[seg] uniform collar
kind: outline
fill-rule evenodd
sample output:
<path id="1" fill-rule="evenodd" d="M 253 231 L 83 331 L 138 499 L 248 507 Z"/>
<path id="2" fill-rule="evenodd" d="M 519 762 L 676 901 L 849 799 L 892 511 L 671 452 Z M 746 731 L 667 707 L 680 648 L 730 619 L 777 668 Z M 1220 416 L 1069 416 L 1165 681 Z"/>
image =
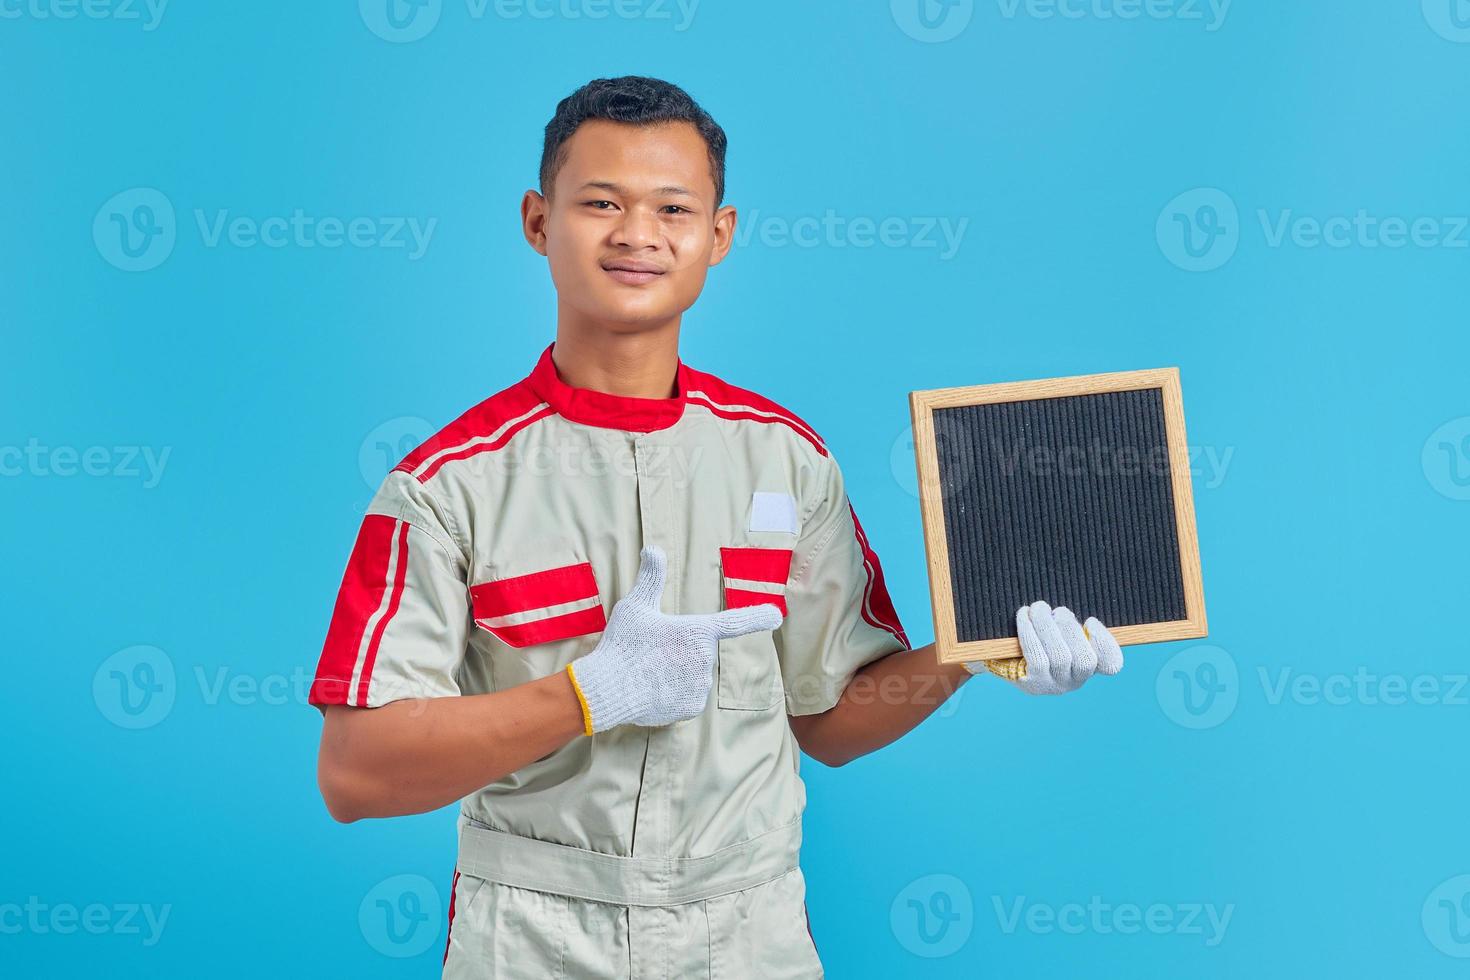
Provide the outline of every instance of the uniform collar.
<path id="1" fill-rule="evenodd" d="M 665 398 L 652 398 L 621 396 L 586 388 L 575 387 L 565 382 L 559 375 L 552 357 L 554 342 L 545 348 L 527 380 L 533 392 L 559 414 L 571 421 L 601 427 L 642 432 L 654 431 L 673 425 L 682 416 L 691 382 L 690 369 L 679 358 L 676 375 L 676 395 Z"/>

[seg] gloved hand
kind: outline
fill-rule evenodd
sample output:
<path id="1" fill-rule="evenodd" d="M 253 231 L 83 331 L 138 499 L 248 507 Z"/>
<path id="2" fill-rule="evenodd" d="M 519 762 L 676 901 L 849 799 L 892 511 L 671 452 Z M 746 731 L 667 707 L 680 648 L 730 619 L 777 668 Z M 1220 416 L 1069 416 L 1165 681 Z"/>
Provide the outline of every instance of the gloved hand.
<path id="1" fill-rule="evenodd" d="M 566 667 L 581 700 L 587 736 L 626 723 L 657 727 L 698 715 L 704 710 L 711 687 L 719 640 L 778 627 L 784 618 L 776 605 L 767 603 L 706 614 L 667 615 L 659 610 L 666 572 L 666 555 L 660 547 L 648 544 L 640 552 L 640 568 L 633 588 L 614 604 L 603 633 L 595 648 Z"/>
<path id="2" fill-rule="evenodd" d="M 1096 673 L 1115 675 L 1123 668 L 1122 650 L 1110 632 L 1094 617 L 1089 617 L 1084 624 L 1079 624 L 1074 614 L 1065 607 L 1052 608 L 1043 600 L 1017 610 L 1017 629 L 1024 657 L 964 663 L 971 675 L 986 670 L 1011 682 L 1027 694 L 1060 694 L 1075 690 Z"/>

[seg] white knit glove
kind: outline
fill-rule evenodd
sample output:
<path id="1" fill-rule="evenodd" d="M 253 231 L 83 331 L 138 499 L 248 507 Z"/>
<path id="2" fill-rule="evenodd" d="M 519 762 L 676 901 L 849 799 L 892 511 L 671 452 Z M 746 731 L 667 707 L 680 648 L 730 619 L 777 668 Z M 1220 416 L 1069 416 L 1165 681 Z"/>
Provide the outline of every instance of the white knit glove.
<path id="1" fill-rule="evenodd" d="M 1115 676 L 1123 667 L 1123 657 L 1120 645 L 1102 623 L 1092 616 L 1082 625 L 1067 607 L 1051 608 L 1045 601 L 1038 601 L 1017 610 L 1017 629 L 1023 657 L 964 663 L 971 675 L 987 670 L 1011 682 L 1027 694 L 1061 694 L 1077 689 L 1096 673 Z"/>
<path id="2" fill-rule="evenodd" d="M 640 552 L 640 568 L 633 588 L 614 604 L 600 641 L 593 650 L 567 666 L 582 703 L 586 735 L 627 723 L 657 727 L 698 715 L 704 710 L 712 683 L 719 640 L 777 628 L 784 619 L 777 605 L 766 603 L 707 614 L 669 615 L 659 610 L 666 572 L 666 555 L 660 547 L 648 544 Z"/>

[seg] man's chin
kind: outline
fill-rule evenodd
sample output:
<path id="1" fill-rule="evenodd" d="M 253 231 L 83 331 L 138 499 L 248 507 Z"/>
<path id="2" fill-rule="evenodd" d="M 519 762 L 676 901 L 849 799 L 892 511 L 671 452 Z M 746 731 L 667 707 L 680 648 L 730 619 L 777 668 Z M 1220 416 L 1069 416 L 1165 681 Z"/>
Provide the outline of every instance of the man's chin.
<path id="1" fill-rule="evenodd" d="M 670 304 L 651 297 L 624 297 L 596 304 L 596 310 L 591 311 L 596 318 L 614 328 L 626 328 L 629 332 L 660 325 L 677 316 L 681 311 Z"/>

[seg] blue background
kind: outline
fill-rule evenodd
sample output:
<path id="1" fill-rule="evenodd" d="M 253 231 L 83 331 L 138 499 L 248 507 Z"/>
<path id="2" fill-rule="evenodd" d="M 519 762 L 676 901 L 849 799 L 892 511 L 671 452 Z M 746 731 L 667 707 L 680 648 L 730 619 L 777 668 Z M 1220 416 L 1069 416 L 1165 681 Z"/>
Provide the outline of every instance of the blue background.
<path id="1" fill-rule="evenodd" d="M 170 4 L 159 22 L 75 15 L 59 0 L 27 0 L 0 23 L 9 94 L 0 103 L 1 443 L 7 681 L 0 901 L 0 971 L 10 975 L 437 975 L 454 850 L 453 811 L 342 826 L 326 815 L 313 777 L 320 716 L 303 699 L 358 519 L 393 445 L 522 377 L 554 332 L 554 296 L 543 259 L 524 244 L 516 215 L 555 102 L 592 76 L 645 72 L 683 84 L 730 133 L 728 197 L 756 233 L 735 248 L 683 323 L 684 360 L 788 404 L 833 445 L 914 644 L 933 639 L 905 399 L 913 389 L 1170 365 L 1182 371 L 1211 634 L 1207 641 L 1128 648 L 1126 670 L 1064 698 L 1033 699 L 983 677 L 902 741 L 837 771 L 804 761 L 810 794 L 804 853 L 811 923 L 830 976 L 1462 976 L 1470 950 L 1464 757 L 1469 443 L 1466 306 L 1470 50 L 1447 1 L 1321 5 L 1237 0 L 1220 22 L 1206 4 L 1158 3 L 1129 20 L 1127 0 L 1071 0 L 1075 18 L 995 0 L 954 7 L 933 34 L 916 25 L 912 2 L 700 3 L 691 18 L 653 0 L 601 19 L 573 0 L 544 17 L 446 0 L 422 39 L 397 41 L 375 3 Z M 437 220 L 428 249 L 209 245 L 194 217 L 292 215 Z M 174 248 L 151 270 L 125 271 L 109 199 L 139 187 L 174 208 Z M 1273 244 L 1275 222 L 1359 214 L 1436 221 L 1442 243 L 1310 245 L 1310 227 Z M 1007 930 L 1012 910 L 1086 904 L 1166 906 L 1177 927 L 1121 935 L 1107 916 L 1067 931 L 1038 919 Z M 399 946 L 358 921 L 364 896 L 405 874 L 431 915 Z M 860 233 L 782 245 L 781 223 L 830 211 L 846 220 L 899 218 L 900 244 L 863 246 Z M 1438 686 L 1426 703 L 1384 704 L 1372 680 L 1335 703 L 1278 684 L 1361 673 Z M 101 934 L 22 922 L 24 904 L 99 910 Z M 175 676 L 136 729 L 115 676 L 145 680 Z M 1231 911 L 1224 937 L 1178 926 L 1191 904 Z M 923 245 L 923 224 L 967 221 L 957 252 Z M 124 905 L 169 911 L 161 935 L 127 931 Z M 159 479 L 117 446 L 169 453 Z M 94 453 L 94 475 L 71 472 L 57 446 Z"/>

